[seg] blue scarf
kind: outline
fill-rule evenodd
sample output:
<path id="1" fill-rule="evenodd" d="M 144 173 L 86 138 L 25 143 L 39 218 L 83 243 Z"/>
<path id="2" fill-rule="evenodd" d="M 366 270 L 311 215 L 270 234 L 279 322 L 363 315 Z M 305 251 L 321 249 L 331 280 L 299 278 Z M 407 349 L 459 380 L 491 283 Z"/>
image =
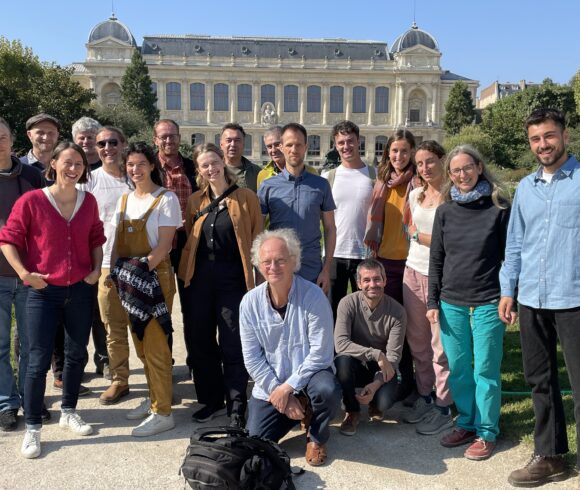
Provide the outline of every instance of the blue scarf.
<path id="1" fill-rule="evenodd" d="M 456 186 L 453 186 L 450 191 L 451 196 L 452 200 L 462 204 L 474 202 L 482 197 L 491 195 L 491 187 L 490 183 L 486 180 L 478 180 L 478 182 L 472 190 L 467 193 L 462 193 L 458 190 Z"/>

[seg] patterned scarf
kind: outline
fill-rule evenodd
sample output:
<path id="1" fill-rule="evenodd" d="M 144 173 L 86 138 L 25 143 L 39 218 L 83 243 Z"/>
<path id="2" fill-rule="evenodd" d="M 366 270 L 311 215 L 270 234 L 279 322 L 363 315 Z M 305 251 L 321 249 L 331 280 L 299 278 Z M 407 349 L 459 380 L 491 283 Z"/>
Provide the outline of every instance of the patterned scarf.
<path id="1" fill-rule="evenodd" d="M 477 183 L 473 189 L 467 193 L 461 193 L 457 187 L 453 186 L 450 191 L 450 194 L 453 201 L 463 204 L 470 203 L 480 199 L 482 197 L 491 195 L 491 186 L 489 182 L 484 179 L 480 179 Z"/>

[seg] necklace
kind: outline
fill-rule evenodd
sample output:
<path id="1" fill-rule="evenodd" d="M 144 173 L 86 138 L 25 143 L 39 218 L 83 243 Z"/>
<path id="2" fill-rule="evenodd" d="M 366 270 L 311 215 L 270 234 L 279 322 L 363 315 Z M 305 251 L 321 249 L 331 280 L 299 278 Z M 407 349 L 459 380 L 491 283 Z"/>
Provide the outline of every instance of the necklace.
<path id="1" fill-rule="evenodd" d="M 441 196 L 440 192 L 436 191 L 431 191 L 431 193 L 427 195 L 427 190 L 424 194 L 424 199 L 422 203 L 421 202 L 422 207 L 426 208 L 430 208 L 435 207 L 440 203 Z"/>

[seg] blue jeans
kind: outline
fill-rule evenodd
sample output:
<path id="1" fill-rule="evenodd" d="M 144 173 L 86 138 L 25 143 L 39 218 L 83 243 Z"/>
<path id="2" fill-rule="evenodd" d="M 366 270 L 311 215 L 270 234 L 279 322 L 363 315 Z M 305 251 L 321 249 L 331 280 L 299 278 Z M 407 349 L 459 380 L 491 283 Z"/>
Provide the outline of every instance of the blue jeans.
<path id="1" fill-rule="evenodd" d="M 308 397 L 313 411 L 309 432 L 310 439 L 319 444 L 324 444 L 328 441 L 330 434 L 330 424 L 336 413 L 340 400 L 341 393 L 340 386 L 331 369 L 327 369 L 315 373 L 311 378 L 308 384 L 303 390 Z M 252 396 L 249 402 L 249 413 L 247 429 L 251 435 L 256 435 L 277 442 L 295 426 L 300 421 L 291 419 L 276 410 L 273 405 L 266 401 L 257 399 Z"/>
<path id="2" fill-rule="evenodd" d="M 24 384 L 28 363 L 28 338 L 26 324 L 26 302 L 28 290 L 17 277 L 8 277 L 0 276 L 0 411 L 14 409 L 18 410 L 21 405 L 21 398 L 24 392 Z M 18 384 L 17 386 L 10 361 L 11 347 L 11 321 L 12 305 L 14 305 L 18 335 L 20 344 L 18 366 Z"/>
<path id="3" fill-rule="evenodd" d="M 456 426 L 475 433 L 486 441 L 494 442 L 499 434 L 499 422 L 501 402 L 501 364 L 503 352 L 503 341 L 505 326 L 499 318 L 497 303 L 469 307 L 449 304 L 441 301 L 440 314 L 441 340 L 448 359 L 450 372 L 448 381 L 454 402 L 459 413 Z"/>
<path id="4" fill-rule="evenodd" d="M 50 367 L 57 327 L 59 320 L 63 319 L 65 331 L 65 360 L 63 374 L 63 391 L 61 409 L 76 409 L 79 388 L 84 369 L 86 350 L 91 328 L 94 297 L 93 287 L 82 280 L 70 286 L 57 286 L 49 285 L 41 290 L 30 288 L 27 303 L 29 346 L 30 344 L 29 361 L 24 392 L 24 401 L 26 426 L 32 428 L 41 426 L 41 412 L 46 383 L 46 375 Z"/>

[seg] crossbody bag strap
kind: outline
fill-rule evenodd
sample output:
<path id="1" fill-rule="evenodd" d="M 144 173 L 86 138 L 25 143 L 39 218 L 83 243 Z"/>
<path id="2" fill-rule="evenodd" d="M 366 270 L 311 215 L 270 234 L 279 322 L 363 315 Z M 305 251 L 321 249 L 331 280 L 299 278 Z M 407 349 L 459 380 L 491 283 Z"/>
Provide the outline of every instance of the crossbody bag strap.
<path id="1" fill-rule="evenodd" d="M 195 214 L 192 219 L 192 224 L 194 224 L 199 218 L 208 213 L 212 211 L 218 206 L 220 202 L 233 192 L 238 189 L 238 186 L 235 184 L 230 187 L 224 191 L 221 195 L 212 200 L 209 205 Z"/>

